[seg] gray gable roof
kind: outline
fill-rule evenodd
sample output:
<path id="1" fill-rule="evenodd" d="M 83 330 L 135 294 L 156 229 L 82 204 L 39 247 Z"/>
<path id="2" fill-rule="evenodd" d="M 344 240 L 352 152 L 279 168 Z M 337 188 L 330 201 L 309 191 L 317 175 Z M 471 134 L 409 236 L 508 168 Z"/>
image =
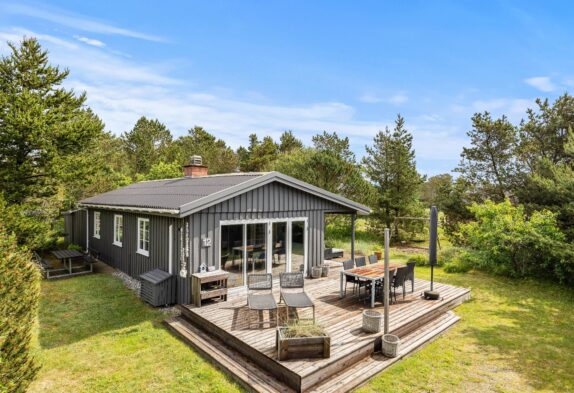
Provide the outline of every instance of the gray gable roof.
<path id="1" fill-rule="evenodd" d="M 80 201 L 79 206 L 84 207 L 98 207 L 122 210 L 146 211 L 150 213 L 173 215 L 181 217 L 189 215 L 223 201 L 266 184 L 276 181 L 337 203 L 361 214 L 370 214 L 370 209 L 363 205 L 278 172 L 270 172 L 268 173 L 243 173 L 216 175 L 201 177 L 187 177 L 172 179 L 140 182 L 89 198 Z"/>

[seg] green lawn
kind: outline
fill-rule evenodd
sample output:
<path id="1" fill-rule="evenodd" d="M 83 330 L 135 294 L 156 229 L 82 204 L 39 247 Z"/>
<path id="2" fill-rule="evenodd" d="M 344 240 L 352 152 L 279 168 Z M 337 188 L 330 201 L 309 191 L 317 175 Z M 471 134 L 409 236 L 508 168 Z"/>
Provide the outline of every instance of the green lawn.
<path id="1" fill-rule="evenodd" d="M 95 274 L 56 281 L 43 281 L 37 339 L 38 357 L 42 367 L 39 376 L 30 389 L 34 392 L 232 392 L 241 390 L 233 381 L 172 335 L 162 324 L 165 315 L 145 305 L 115 277 L 107 274 Z"/>
<path id="2" fill-rule="evenodd" d="M 416 354 L 400 362 L 368 383 L 359 392 L 378 392 L 383 391 L 404 392 L 574 392 L 574 300 L 574 290 L 551 284 L 544 284 L 533 281 L 515 280 L 491 276 L 477 272 L 462 274 L 449 274 L 436 269 L 436 281 L 472 288 L 472 300 L 458 307 L 455 312 L 461 317 L 461 321 L 451 330 Z M 430 268 L 416 268 L 419 277 L 429 279 Z"/>
<path id="3" fill-rule="evenodd" d="M 413 356 L 402 361 L 369 382 L 359 391 L 428 392 L 485 392 L 574 391 L 574 291 L 559 286 L 528 281 L 515 281 L 474 272 L 463 274 L 446 274 L 439 270 L 436 276 L 438 281 L 472 288 L 473 299 L 455 310 L 463 318 L 454 328 Z M 163 314 L 144 305 L 115 277 L 105 274 L 88 276 L 43 283 L 37 343 L 37 356 L 43 367 L 31 391 L 62 392 L 173 392 L 182 391 L 205 392 L 231 392 L 242 390 L 222 373 L 169 333 L 162 324 Z M 417 276 L 428 278 L 429 268 L 417 268 Z"/>

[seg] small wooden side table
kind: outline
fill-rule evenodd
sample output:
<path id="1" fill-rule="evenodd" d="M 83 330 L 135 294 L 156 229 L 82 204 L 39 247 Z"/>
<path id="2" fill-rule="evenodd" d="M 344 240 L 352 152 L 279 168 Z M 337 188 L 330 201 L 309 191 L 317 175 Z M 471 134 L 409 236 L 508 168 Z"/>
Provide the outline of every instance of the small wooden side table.
<path id="1" fill-rule="evenodd" d="M 211 272 L 199 273 L 195 273 L 191 275 L 192 283 L 191 281 L 192 289 L 192 304 L 200 308 L 202 301 L 208 299 L 219 298 L 225 302 L 227 299 L 227 284 L 229 273 L 222 270 L 216 270 Z"/>

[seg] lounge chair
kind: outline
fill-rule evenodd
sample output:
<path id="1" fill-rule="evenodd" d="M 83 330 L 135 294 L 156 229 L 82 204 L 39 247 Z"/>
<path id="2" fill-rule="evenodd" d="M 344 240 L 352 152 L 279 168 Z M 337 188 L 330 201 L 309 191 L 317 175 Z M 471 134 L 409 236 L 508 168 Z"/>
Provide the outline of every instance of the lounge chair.
<path id="1" fill-rule="evenodd" d="M 315 320 L 315 306 L 313 302 L 305 292 L 304 289 L 304 275 L 300 272 L 280 273 L 280 286 L 281 290 L 280 295 L 280 302 L 283 301 L 288 308 L 287 318 L 289 319 L 289 313 L 290 309 L 305 308 L 313 308 L 313 323 Z M 292 290 L 300 290 L 298 291 L 290 291 Z"/>
<path id="2" fill-rule="evenodd" d="M 257 311 L 257 313 L 264 311 L 269 310 L 270 314 L 269 321 L 260 320 L 254 323 L 259 326 L 263 326 L 266 322 L 271 325 L 271 315 L 273 310 L 275 310 L 275 325 L 277 325 L 277 304 L 273 296 L 272 291 L 273 281 L 272 274 L 266 273 L 254 273 L 252 274 L 248 274 L 247 279 L 248 292 L 247 305 L 250 311 Z M 251 317 L 253 313 L 249 312 L 249 329 L 253 324 Z"/>

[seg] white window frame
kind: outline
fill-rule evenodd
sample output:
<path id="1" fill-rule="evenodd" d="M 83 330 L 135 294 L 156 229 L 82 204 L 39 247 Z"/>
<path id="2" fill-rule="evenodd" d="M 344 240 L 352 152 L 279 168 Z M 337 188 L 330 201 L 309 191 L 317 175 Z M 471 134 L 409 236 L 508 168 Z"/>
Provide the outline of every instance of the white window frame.
<path id="1" fill-rule="evenodd" d="M 94 228 L 93 237 L 99 239 L 100 239 L 101 225 L 101 215 L 99 211 L 94 211 Z"/>
<path id="2" fill-rule="evenodd" d="M 122 247 L 123 243 L 123 215 L 118 214 L 114 214 L 114 223 L 113 240 L 114 238 L 113 244 L 117 246 Z M 121 238 L 119 241 L 118 238 L 118 218 L 121 222 Z"/>
<path id="3" fill-rule="evenodd" d="M 150 237 L 150 222 L 149 218 L 144 218 L 138 217 L 137 224 L 137 253 L 149 257 Z M 148 249 L 144 249 L 140 248 L 141 240 L 144 240 L 144 244 L 146 240 L 141 238 L 141 224 L 142 222 L 147 223 L 148 227 L 147 233 L 148 233 L 147 243 Z"/>

